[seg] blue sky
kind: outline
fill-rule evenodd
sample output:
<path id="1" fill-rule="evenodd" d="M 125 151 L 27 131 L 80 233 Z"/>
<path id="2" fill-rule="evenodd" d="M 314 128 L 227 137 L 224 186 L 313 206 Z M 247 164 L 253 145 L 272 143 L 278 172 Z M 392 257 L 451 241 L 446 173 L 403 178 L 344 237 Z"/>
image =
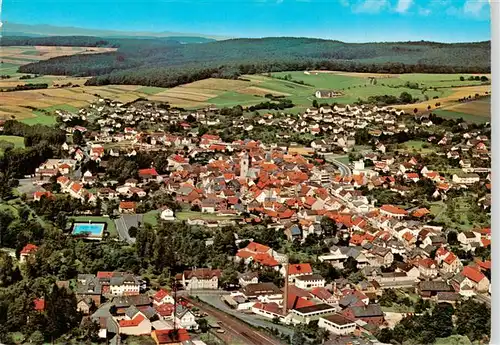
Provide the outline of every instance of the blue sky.
<path id="1" fill-rule="evenodd" d="M 214 0 L 210 1 L 194 0 L 3 0 L 2 20 L 26 24 L 48 24 L 60 26 L 73 26 L 89 28 L 135 31 L 168 31 L 222 35 L 236 37 L 297 36 L 328 38 L 351 42 L 417 40 L 429 40 L 446 42 L 490 40 L 490 10 L 488 0 L 265 0 Z"/>

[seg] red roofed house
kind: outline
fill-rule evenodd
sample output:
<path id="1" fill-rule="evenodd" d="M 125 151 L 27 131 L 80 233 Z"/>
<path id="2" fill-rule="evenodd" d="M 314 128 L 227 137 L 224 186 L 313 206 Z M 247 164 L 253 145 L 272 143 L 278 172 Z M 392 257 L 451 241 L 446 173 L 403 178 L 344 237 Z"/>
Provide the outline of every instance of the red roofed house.
<path id="1" fill-rule="evenodd" d="M 93 160 L 99 159 L 103 157 L 104 155 L 104 147 L 101 145 L 95 144 L 97 145 L 92 145 L 91 149 L 90 150 L 90 155 Z"/>
<path id="2" fill-rule="evenodd" d="M 441 271 L 445 273 L 455 273 L 461 269 L 462 268 L 462 264 L 460 260 L 454 253 L 450 252 L 449 253 L 448 255 L 443 258 L 441 265 Z"/>
<path id="3" fill-rule="evenodd" d="M 324 303 L 333 305 L 337 303 L 338 301 L 339 300 L 324 287 L 314 287 L 310 292 L 310 294 Z"/>
<path id="4" fill-rule="evenodd" d="M 140 169 L 138 172 L 139 177 L 144 181 L 147 183 L 148 182 L 153 181 L 157 181 L 159 176 L 159 175 L 155 168 L 151 168 L 147 169 Z"/>
<path id="5" fill-rule="evenodd" d="M 164 289 L 160 289 L 153 297 L 153 305 L 158 306 L 164 304 L 174 304 L 174 299 L 169 293 L 169 292 Z"/>
<path id="6" fill-rule="evenodd" d="M 463 268 L 462 273 L 459 273 L 452 278 L 451 283 L 455 290 L 461 294 L 465 295 L 469 295 L 473 294 L 473 289 L 477 292 L 485 292 L 489 291 L 490 283 L 487 277 L 481 272 L 477 269 L 471 266 L 467 266 Z"/>
<path id="7" fill-rule="evenodd" d="M 121 201 L 119 205 L 119 212 L 122 213 L 135 213 L 136 208 L 136 204 L 135 202 Z"/>
<path id="8" fill-rule="evenodd" d="M 424 277 L 429 278 L 437 277 L 438 274 L 437 265 L 436 261 L 432 259 L 428 258 L 425 258 L 418 261 L 417 266 L 420 272 L 420 275 Z"/>
<path id="9" fill-rule="evenodd" d="M 416 210 L 412 213 L 413 218 L 414 217 L 420 218 L 425 216 L 431 213 L 430 212 L 427 208 L 420 208 Z"/>
<path id="10" fill-rule="evenodd" d="M 380 209 L 381 214 L 390 217 L 392 217 L 400 219 L 404 218 L 408 213 L 407 211 L 403 209 L 393 205 L 383 205 Z"/>
<path id="11" fill-rule="evenodd" d="M 69 189 L 69 193 L 73 198 L 82 199 L 83 199 L 83 194 L 85 190 L 81 184 L 77 182 L 73 182 L 70 187 Z"/>
<path id="12" fill-rule="evenodd" d="M 39 247 L 33 244 L 28 244 L 21 250 L 20 255 L 20 262 L 22 263 L 26 261 L 27 257 L 28 257 L 36 252 L 38 248 Z"/>
<path id="13" fill-rule="evenodd" d="M 141 312 L 137 308 L 137 312 L 131 318 L 127 313 L 124 320 L 118 320 L 119 328 L 119 333 L 122 334 L 139 336 L 144 335 L 150 335 L 152 326 L 150 320 Z"/>
<path id="14" fill-rule="evenodd" d="M 155 330 L 151 332 L 151 336 L 157 345 L 162 345 L 166 344 L 173 345 L 180 345 L 189 340 L 190 340 L 190 336 L 186 329 L 178 329 L 176 330 Z"/>
<path id="15" fill-rule="evenodd" d="M 42 197 L 51 198 L 53 197 L 53 194 L 49 191 L 44 192 L 38 191 L 34 193 L 33 196 L 34 201 L 38 201 L 41 200 Z"/>
<path id="16" fill-rule="evenodd" d="M 45 311 L 45 307 L 46 307 L 44 298 L 38 298 L 33 301 L 34 305 L 34 310 L 40 312 L 41 312 Z"/>
<path id="17" fill-rule="evenodd" d="M 277 253 L 273 251 L 270 247 L 260 244 L 256 242 L 250 242 L 246 247 L 241 249 L 237 252 L 236 257 L 237 261 L 244 260 L 245 264 L 250 264 L 248 263 L 254 262 L 260 265 L 264 266 L 273 267 L 278 270 L 279 268 L 279 261 L 274 257 L 277 257 Z"/>
<path id="18" fill-rule="evenodd" d="M 304 263 L 306 264 L 289 264 L 288 267 L 288 274 L 289 282 L 295 282 L 295 279 L 300 276 L 309 275 L 313 274 L 311 265 L 308 263 Z M 285 271 L 284 266 L 281 271 L 282 274 L 285 275 Z"/>

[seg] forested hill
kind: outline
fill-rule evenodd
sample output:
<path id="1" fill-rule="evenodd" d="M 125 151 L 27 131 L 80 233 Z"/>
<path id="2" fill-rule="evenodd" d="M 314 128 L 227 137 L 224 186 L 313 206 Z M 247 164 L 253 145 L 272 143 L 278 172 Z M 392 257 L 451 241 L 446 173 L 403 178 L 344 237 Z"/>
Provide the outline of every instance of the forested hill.
<path id="1" fill-rule="evenodd" d="M 117 52 L 89 55 L 82 55 L 59 57 L 22 66 L 19 71 L 26 73 L 90 76 L 95 76 L 88 83 L 92 85 L 112 84 L 139 84 L 168 87 L 209 77 L 235 78 L 242 74 L 292 70 L 317 69 L 327 69 L 364 72 L 408 73 L 413 72 L 440 73 L 488 73 L 490 69 L 490 42 L 447 44 L 428 42 L 410 42 L 354 44 L 320 39 L 280 37 L 282 38 L 236 39 L 198 44 L 173 44 L 169 41 L 161 40 L 121 40 Z M 31 38 L 34 42 L 39 38 Z"/>

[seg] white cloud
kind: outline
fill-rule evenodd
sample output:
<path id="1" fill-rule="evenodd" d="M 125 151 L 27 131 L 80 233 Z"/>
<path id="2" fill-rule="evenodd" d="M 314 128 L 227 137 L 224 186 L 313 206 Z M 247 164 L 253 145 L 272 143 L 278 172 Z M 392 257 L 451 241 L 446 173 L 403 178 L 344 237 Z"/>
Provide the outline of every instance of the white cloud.
<path id="1" fill-rule="evenodd" d="M 479 16 L 482 12 L 484 7 L 489 5 L 489 1 L 487 0 L 466 0 L 463 9 L 464 14 L 474 16 Z"/>
<path id="2" fill-rule="evenodd" d="M 340 0 L 340 4 L 345 7 L 349 6 L 350 4 L 349 0 Z"/>
<path id="3" fill-rule="evenodd" d="M 378 13 L 382 10 L 388 7 L 389 3 L 388 4 L 388 0 L 364 0 L 353 7 L 353 12 L 358 13 Z"/>
<path id="4" fill-rule="evenodd" d="M 399 13 L 406 13 L 413 3 L 413 0 L 398 0 L 398 2 L 395 11 Z"/>

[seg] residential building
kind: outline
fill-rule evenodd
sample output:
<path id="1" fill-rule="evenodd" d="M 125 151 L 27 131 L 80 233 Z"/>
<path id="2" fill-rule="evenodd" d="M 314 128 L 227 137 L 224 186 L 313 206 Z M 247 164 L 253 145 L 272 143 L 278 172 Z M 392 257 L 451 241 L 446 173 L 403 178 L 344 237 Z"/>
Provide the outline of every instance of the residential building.
<path id="1" fill-rule="evenodd" d="M 199 268 L 201 269 L 188 270 L 184 271 L 180 276 L 178 280 L 180 280 L 185 289 L 189 290 L 208 289 L 214 290 L 218 288 L 219 283 L 219 279 L 221 275 L 221 271 L 217 269 L 213 270 L 208 268 Z"/>
<path id="2" fill-rule="evenodd" d="M 352 334 L 356 329 L 356 323 L 351 320 L 340 314 L 334 314 L 327 316 L 323 316 L 319 318 L 318 327 L 325 329 L 334 334 L 339 335 L 343 335 Z"/>

